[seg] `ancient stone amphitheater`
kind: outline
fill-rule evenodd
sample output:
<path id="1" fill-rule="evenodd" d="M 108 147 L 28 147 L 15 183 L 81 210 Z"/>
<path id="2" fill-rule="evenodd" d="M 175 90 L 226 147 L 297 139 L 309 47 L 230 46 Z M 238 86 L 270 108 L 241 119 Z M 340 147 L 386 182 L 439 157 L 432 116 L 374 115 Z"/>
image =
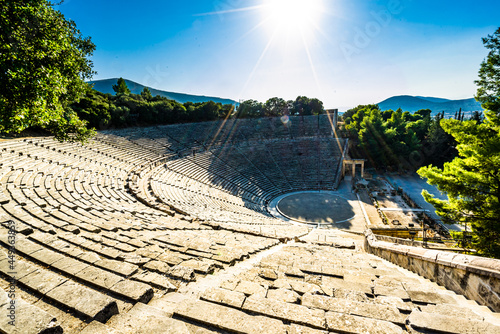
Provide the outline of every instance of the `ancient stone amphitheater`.
<path id="1" fill-rule="evenodd" d="M 368 229 L 364 232 L 299 224 L 275 218 L 268 210 L 268 205 L 277 195 L 304 190 L 333 190 L 337 188 L 345 141 L 336 138 L 329 117 L 323 116 L 229 121 L 102 131 L 87 145 L 57 142 L 50 138 L 38 137 L 0 141 L 0 302 L 1 306 L 0 333 L 367 333 L 500 333 L 500 265 L 498 261 L 405 245 L 403 241 L 382 241 Z M 357 205 L 365 227 L 370 227 L 369 214 L 370 204 L 357 199 Z"/>

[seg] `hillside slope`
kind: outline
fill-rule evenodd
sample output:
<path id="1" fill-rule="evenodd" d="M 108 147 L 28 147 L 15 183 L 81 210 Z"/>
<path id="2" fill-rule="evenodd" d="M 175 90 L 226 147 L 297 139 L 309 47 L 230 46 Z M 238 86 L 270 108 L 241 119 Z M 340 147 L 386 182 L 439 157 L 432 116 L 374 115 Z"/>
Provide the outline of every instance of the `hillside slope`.
<path id="1" fill-rule="evenodd" d="M 433 114 L 444 111 L 448 115 L 453 114 L 461 108 L 465 113 L 477 110 L 483 110 L 480 103 L 473 98 L 458 100 L 451 100 L 439 98 L 403 95 L 401 96 L 395 96 L 378 103 L 379 107 L 383 110 L 387 110 L 389 109 L 396 110 L 400 108 L 404 111 L 414 112 L 423 109 L 429 109 L 433 111 Z"/>
<path id="2" fill-rule="evenodd" d="M 176 101 L 180 103 L 191 102 L 197 103 L 198 102 L 202 102 L 213 101 L 217 103 L 228 104 L 238 104 L 234 100 L 216 97 L 194 95 L 179 93 L 164 91 L 148 87 L 150 90 L 153 96 L 159 95 Z M 94 89 L 103 93 L 116 94 L 111 87 L 117 83 L 118 78 L 111 78 L 107 79 L 92 81 L 87 82 L 92 85 Z M 138 94 L 142 91 L 145 86 L 130 80 L 125 79 L 126 84 L 133 94 Z"/>

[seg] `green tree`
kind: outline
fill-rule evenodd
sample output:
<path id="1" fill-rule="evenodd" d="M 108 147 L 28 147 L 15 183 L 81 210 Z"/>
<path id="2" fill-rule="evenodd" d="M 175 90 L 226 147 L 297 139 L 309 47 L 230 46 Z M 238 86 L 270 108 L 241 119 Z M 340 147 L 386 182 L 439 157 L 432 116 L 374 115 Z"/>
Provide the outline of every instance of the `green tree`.
<path id="1" fill-rule="evenodd" d="M 458 143 L 457 148 L 459 156 L 452 161 L 444 164 L 442 169 L 432 166 L 423 167 L 417 172 L 423 177 L 427 178 L 429 183 L 437 186 L 439 190 L 448 193 L 448 201 L 436 199 L 426 191 L 422 192 L 424 198 L 436 208 L 436 212 L 447 222 L 459 222 L 471 226 L 473 233 L 473 246 L 483 255 L 500 258 L 500 252 L 500 102 L 500 41 L 500 28 L 493 34 L 482 40 L 490 51 L 486 59 L 482 62 L 479 73 L 480 80 L 476 81 L 478 88 L 476 99 L 482 102 L 483 108 L 487 109 L 486 118 L 483 123 L 479 124 L 475 121 L 441 120 L 440 124 L 447 133 L 451 134 Z"/>
<path id="2" fill-rule="evenodd" d="M 284 110 L 287 110 L 287 103 L 284 99 L 276 97 L 274 97 L 267 100 L 264 105 L 264 115 L 274 117 L 278 116 L 282 116 L 284 112 Z"/>
<path id="3" fill-rule="evenodd" d="M 144 87 L 141 93 L 141 97 L 142 96 L 144 100 L 149 101 L 153 99 L 152 93 L 148 87 Z M 127 88 L 128 90 L 128 87 Z"/>
<path id="4" fill-rule="evenodd" d="M 263 104 L 255 100 L 246 100 L 242 102 L 241 102 L 237 109 L 237 114 L 235 115 L 239 118 L 254 118 L 262 116 Z"/>
<path id="5" fill-rule="evenodd" d="M 115 95 L 129 95 L 131 92 L 123 78 L 119 78 L 117 81 L 117 84 L 112 86 L 113 91 L 117 94 Z"/>
<path id="6" fill-rule="evenodd" d="M 479 80 L 475 81 L 478 88 L 476 96 L 476 100 L 482 103 L 482 107 L 486 110 L 489 110 L 498 113 L 500 112 L 500 26 L 493 35 L 489 35 L 485 38 L 483 38 L 483 43 L 489 51 L 486 59 L 481 64 L 479 72 Z"/>
<path id="7" fill-rule="evenodd" d="M 360 147 L 364 150 L 365 155 L 373 166 L 385 166 L 391 163 L 393 159 L 391 150 L 387 143 L 389 141 L 386 127 L 383 122 L 382 114 L 378 108 L 370 110 L 368 115 L 365 116 L 360 125 L 359 137 Z"/>
<path id="8" fill-rule="evenodd" d="M 86 122 L 79 119 L 75 112 L 67 106 L 79 99 L 89 89 L 84 80 L 93 77 L 92 63 L 88 58 L 96 48 L 89 38 L 83 37 L 73 21 L 66 20 L 63 15 L 52 7 L 49 1 L 41 0 L 2 0 L 0 16 L 0 115 L 0 133 L 18 133 L 30 127 L 38 127 L 50 131 L 60 140 L 77 140 L 84 141 L 94 133 L 86 127 Z"/>

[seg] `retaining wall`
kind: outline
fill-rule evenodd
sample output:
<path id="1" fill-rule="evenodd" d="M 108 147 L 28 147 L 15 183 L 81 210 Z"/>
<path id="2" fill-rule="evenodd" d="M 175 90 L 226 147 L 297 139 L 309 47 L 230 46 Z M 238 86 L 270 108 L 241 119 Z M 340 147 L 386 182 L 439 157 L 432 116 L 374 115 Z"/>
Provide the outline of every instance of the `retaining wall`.
<path id="1" fill-rule="evenodd" d="M 365 247 L 367 251 L 402 267 L 412 271 L 441 285 L 483 305 L 490 307 L 494 312 L 500 312 L 500 260 L 486 258 L 477 256 L 457 254 L 452 252 L 434 250 L 392 243 L 378 240 L 371 230 L 366 230 L 365 235 Z"/>

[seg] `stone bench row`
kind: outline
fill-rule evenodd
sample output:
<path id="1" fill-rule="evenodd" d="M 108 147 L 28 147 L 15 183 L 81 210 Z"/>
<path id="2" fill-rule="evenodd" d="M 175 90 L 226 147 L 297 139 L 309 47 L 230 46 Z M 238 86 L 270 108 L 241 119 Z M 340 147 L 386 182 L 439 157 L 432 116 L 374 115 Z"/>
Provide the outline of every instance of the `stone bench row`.
<path id="1" fill-rule="evenodd" d="M 55 282 L 66 281 L 66 277 L 54 273 L 59 271 L 70 277 L 88 285 L 97 287 L 115 295 L 120 296 L 132 301 L 149 301 L 153 295 L 153 291 L 148 285 L 138 282 L 131 281 L 125 278 L 135 273 L 138 269 L 137 266 L 124 262 L 106 259 L 102 259 L 90 252 L 81 252 L 78 255 L 78 260 L 42 246 L 38 244 L 23 238 L 16 239 L 16 252 L 30 259 L 37 261 L 43 265 L 50 268 L 55 272 L 47 271 L 46 277 L 54 277 Z M 7 234 L 0 234 L 0 241 L 4 247 L 8 247 L 9 243 Z M 31 284 L 28 278 L 26 284 Z M 26 266 L 31 266 L 26 261 Z M 75 247 L 73 251 L 78 251 Z"/>

